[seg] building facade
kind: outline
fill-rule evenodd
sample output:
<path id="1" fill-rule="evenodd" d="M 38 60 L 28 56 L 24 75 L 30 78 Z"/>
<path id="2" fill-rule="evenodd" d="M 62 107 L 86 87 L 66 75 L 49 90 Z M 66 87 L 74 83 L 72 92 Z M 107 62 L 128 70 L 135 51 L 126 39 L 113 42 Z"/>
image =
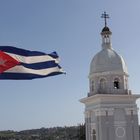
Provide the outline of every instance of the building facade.
<path id="1" fill-rule="evenodd" d="M 81 99 L 80 101 L 85 104 L 85 113 L 86 135 L 86 140 L 139 140 L 139 135 L 138 114 L 138 109 L 136 104 L 136 100 L 140 97 L 140 95 L 136 95 L 131 93 L 128 86 L 128 73 L 126 64 L 122 56 L 121 56 L 112 48 L 111 37 L 112 33 L 106 23 L 106 18 L 105 19 L 105 27 L 101 30 L 102 43 L 102 47 L 101 51 L 94 56 L 92 60 L 90 65 L 89 80 L 89 92 L 86 98 Z M 103 16 L 106 17 L 106 12 Z"/>

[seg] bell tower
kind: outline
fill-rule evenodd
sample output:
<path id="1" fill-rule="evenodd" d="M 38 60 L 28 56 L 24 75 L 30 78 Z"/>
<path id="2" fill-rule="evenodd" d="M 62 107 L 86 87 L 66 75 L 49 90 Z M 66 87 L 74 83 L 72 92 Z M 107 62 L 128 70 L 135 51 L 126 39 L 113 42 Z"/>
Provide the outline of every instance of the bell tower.
<path id="1" fill-rule="evenodd" d="M 107 25 L 107 19 L 110 16 L 104 12 L 101 17 L 105 19 L 105 25 L 101 32 L 102 42 L 101 47 L 101 51 L 96 54 L 93 58 L 90 64 L 89 81 L 89 92 L 86 98 L 81 99 L 80 101 L 85 104 L 85 113 L 86 135 L 86 140 L 139 140 L 139 134 L 138 115 L 138 111 L 136 101 L 140 96 L 140 95 L 136 95 L 131 93 L 128 86 L 128 73 L 126 64 L 122 56 L 117 53 L 112 47 L 111 38 L 112 33 Z"/>
<path id="2" fill-rule="evenodd" d="M 127 67 L 124 60 L 122 56 L 121 56 L 112 48 L 111 37 L 112 33 L 107 25 L 107 23 L 106 18 L 110 18 L 109 17 L 105 12 L 103 15 L 102 13 L 102 19 L 104 16 L 105 20 L 105 25 L 101 32 L 102 42 L 101 47 L 102 45 L 102 47 L 101 51 L 94 56 L 91 62 L 90 67 L 89 80 L 90 90 L 88 96 L 90 96 L 98 93 L 99 94 L 129 94 L 130 90 L 128 90 L 128 74 Z"/>

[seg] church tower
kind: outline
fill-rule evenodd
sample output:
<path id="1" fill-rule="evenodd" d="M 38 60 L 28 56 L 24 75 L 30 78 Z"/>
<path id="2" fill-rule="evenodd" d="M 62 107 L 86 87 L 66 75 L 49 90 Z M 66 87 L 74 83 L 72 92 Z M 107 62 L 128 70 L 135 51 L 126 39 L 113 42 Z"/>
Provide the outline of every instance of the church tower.
<path id="1" fill-rule="evenodd" d="M 102 42 L 102 47 L 101 51 L 94 56 L 92 60 L 90 65 L 89 80 L 89 92 L 86 98 L 81 99 L 80 101 L 85 104 L 85 113 L 86 135 L 86 140 L 139 140 L 139 135 L 138 114 L 138 109 L 136 104 L 136 100 L 140 97 L 140 95 L 136 95 L 132 94 L 128 87 L 128 73 L 126 64 L 122 56 L 121 56 L 112 48 L 111 37 L 112 33 L 107 25 L 106 19 L 110 17 L 104 12 L 101 17 L 105 19 L 105 25 L 101 32 Z"/>

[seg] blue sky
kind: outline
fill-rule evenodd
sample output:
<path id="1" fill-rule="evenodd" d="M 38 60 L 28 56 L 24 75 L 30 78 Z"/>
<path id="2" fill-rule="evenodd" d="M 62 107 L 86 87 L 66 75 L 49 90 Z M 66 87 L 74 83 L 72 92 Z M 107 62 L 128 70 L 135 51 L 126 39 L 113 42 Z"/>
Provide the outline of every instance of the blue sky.
<path id="1" fill-rule="evenodd" d="M 91 60 L 96 53 L 101 50 L 101 38 L 100 33 L 104 25 L 103 19 L 100 18 L 102 13 L 105 11 L 110 14 L 110 18 L 108 21 L 108 25 L 113 33 L 112 40 L 113 47 L 117 52 L 123 56 L 127 64 L 130 77 L 129 82 L 130 88 L 134 93 L 138 93 L 140 90 L 139 82 L 140 78 L 139 74 L 140 68 L 139 62 L 140 56 L 140 27 L 140 15 L 139 17 L 140 10 L 139 6 L 140 2 L 139 0 L 127 1 L 129 0 L 99 0 L 24 0 L 0 0 L 0 45 L 10 45 L 25 49 L 42 51 L 48 53 L 56 50 L 61 59 L 61 65 L 67 73 L 66 75 L 61 75 L 40 79 L 32 80 L 14 81 L 10 80 L 0 81 L 1 92 L 0 93 L 0 130 L 20 130 L 45 127 L 61 126 L 76 125 L 84 122 L 84 106 L 78 100 L 86 96 L 87 96 L 88 88 L 88 79 L 89 67 Z M 138 105 L 140 106 L 140 101 L 138 101 Z"/>

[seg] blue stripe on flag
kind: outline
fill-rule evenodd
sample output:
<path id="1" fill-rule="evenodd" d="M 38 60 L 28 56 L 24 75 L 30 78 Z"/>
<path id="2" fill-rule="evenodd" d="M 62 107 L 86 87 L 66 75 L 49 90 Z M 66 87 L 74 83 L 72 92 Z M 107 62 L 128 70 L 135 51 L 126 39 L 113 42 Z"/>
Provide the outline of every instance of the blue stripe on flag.
<path id="1" fill-rule="evenodd" d="M 58 54 L 55 52 L 50 53 L 52 54 L 47 54 L 50 56 L 57 59 L 58 58 Z"/>
<path id="2" fill-rule="evenodd" d="M 55 61 L 47 61 L 47 62 L 33 63 L 32 64 L 22 63 L 18 64 L 21 65 L 27 68 L 39 70 L 39 69 L 43 69 L 50 68 L 58 66 L 57 62 L 56 64 Z"/>
<path id="3" fill-rule="evenodd" d="M 0 50 L 8 53 L 11 53 L 24 56 L 36 56 L 47 55 L 45 54 L 47 53 L 36 51 L 32 51 L 19 48 L 18 48 L 11 46 L 0 46 Z M 58 56 L 56 52 L 54 52 L 50 54 L 47 54 L 48 55 L 54 58 L 58 58 Z"/>
<path id="4" fill-rule="evenodd" d="M 35 74 L 21 73 L 4 73 L 0 74 L 0 79 L 5 80 L 12 80 L 10 79 L 15 80 L 28 80 L 38 78 L 42 78 L 56 75 L 61 74 L 63 73 L 61 72 L 53 72 L 47 75 L 42 75 L 44 76 Z"/>

